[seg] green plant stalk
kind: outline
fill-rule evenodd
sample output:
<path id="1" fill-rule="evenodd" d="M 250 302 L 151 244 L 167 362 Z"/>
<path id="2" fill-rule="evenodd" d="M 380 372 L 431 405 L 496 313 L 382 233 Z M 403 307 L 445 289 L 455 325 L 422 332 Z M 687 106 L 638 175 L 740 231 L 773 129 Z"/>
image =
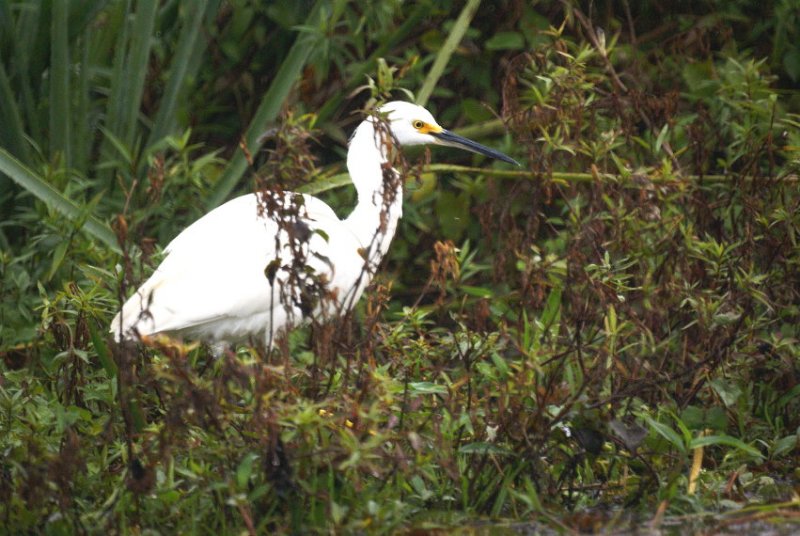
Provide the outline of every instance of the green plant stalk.
<path id="1" fill-rule="evenodd" d="M 103 243 L 116 253 L 121 253 L 115 234 L 109 226 L 92 216 L 86 217 L 85 210 L 60 192 L 31 170 L 4 149 L 0 147 L 0 172 L 4 173 L 23 188 L 42 201 L 50 208 L 59 212 L 71 220 L 75 221 L 82 218 L 86 218 L 83 228 L 89 234 Z"/>
<path id="2" fill-rule="evenodd" d="M 602 173 L 596 176 L 591 173 L 569 172 L 562 172 L 554 171 L 548 174 L 537 172 L 475 167 L 447 164 L 431 164 L 423 171 L 431 173 L 472 173 L 501 178 L 537 179 L 546 178 L 557 181 L 570 182 L 592 182 L 598 179 L 624 183 L 631 180 L 617 174 Z M 300 193 L 316 194 L 348 185 L 351 181 L 348 173 L 339 173 L 322 178 L 298 188 Z M 733 177 L 726 175 L 683 176 L 685 180 L 694 181 L 723 182 Z M 666 182 L 672 179 L 667 178 L 652 177 L 648 180 L 653 183 Z M 756 177 L 745 176 L 745 180 L 752 180 Z M 797 180 L 788 177 L 784 180 L 790 182 Z"/>
<path id="3" fill-rule="evenodd" d="M 535 172 L 530 171 L 475 167 L 447 164 L 433 164 L 427 167 L 427 171 L 434 172 L 475 173 L 501 178 L 527 178 L 531 179 L 546 178 L 568 182 L 592 182 L 599 179 L 620 182 L 628 182 L 632 179 L 619 174 L 605 173 L 596 174 L 585 172 L 564 172 L 554 171 L 549 173 Z M 731 179 L 730 175 L 685 175 L 681 177 L 690 181 L 700 181 L 719 182 Z M 653 183 L 673 181 L 671 177 L 649 176 L 648 180 Z M 745 180 L 752 180 L 756 177 L 745 176 Z M 787 177 L 785 180 L 789 181 L 794 180 Z"/>
<path id="4" fill-rule="evenodd" d="M 268 90 L 264 96 L 244 136 L 243 142 L 251 155 L 260 148 L 259 138 L 266 128 L 268 124 L 276 119 L 282 106 L 295 82 L 299 77 L 304 66 L 316 43 L 316 36 L 305 33 L 300 33 L 278 71 Z M 231 192 L 246 170 L 248 165 L 248 158 L 242 150 L 236 152 L 219 181 L 215 186 L 210 195 L 207 202 L 207 208 L 211 209 L 219 205 Z M 306 21 L 305 25 L 311 27 L 318 27 L 324 1 L 318 0 Z"/>
<path id="5" fill-rule="evenodd" d="M 420 90 L 417 95 L 417 104 L 425 106 L 434 89 L 442 75 L 453 53 L 461 41 L 469 26 L 480 4 L 480 0 L 469 0 L 463 8 L 450 33 L 439 51 L 431 68 Z"/>

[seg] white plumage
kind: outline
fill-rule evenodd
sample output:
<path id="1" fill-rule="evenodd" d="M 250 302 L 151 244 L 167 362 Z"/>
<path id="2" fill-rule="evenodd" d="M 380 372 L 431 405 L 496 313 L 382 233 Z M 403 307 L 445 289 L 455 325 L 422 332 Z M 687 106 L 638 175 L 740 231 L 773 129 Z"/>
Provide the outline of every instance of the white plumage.
<path id="1" fill-rule="evenodd" d="M 444 130 L 425 108 L 405 102 L 389 102 L 378 110 L 383 120 L 368 116 L 356 129 L 349 144 L 347 167 L 358 194 L 358 203 L 350 216 L 341 221 L 330 207 L 313 196 L 290 193 L 269 192 L 240 196 L 209 212 L 178 235 L 166 248 L 166 257 L 149 279 L 128 299 L 109 327 L 117 341 L 164 333 L 180 337 L 227 344 L 252 341 L 271 346 L 276 336 L 312 315 L 321 320 L 343 313 L 355 304 L 371 280 L 394 235 L 402 212 L 402 177 L 389 166 L 394 145 L 435 144 L 455 146 L 516 164 L 510 157 Z"/>

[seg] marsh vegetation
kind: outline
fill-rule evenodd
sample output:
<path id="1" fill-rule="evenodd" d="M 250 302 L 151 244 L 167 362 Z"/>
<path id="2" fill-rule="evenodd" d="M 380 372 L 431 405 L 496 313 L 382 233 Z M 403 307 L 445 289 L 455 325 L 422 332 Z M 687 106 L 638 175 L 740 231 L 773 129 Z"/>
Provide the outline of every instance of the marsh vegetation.
<path id="1" fill-rule="evenodd" d="M 800 414 L 800 187 L 800 10 L 793 1 L 581 2 L 221 1 L 18 0 L 0 3 L 0 522 L 8 533 L 146 533 L 387 532 L 455 526 L 468 522 L 534 523 L 557 532 L 618 529 L 617 511 L 657 529 L 687 520 L 711 530 L 757 522 L 777 530 L 799 518 L 797 491 Z M 343 166 L 347 137 L 365 108 L 390 97 L 421 101 L 445 124 L 518 159 L 522 169 L 439 149 L 408 152 L 405 212 L 388 258 L 361 303 L 345 318 L 293 331 L 270 351 L 245 346 L 215 359 L 204 345 L 161 339 L 148 346 L 118 346 L 106 333 L 121 300 L 151 273 L 165 244 L 187 225 L 234 194 L 277 187 L 315 193 L 345 215 L 354 200 Z"/>

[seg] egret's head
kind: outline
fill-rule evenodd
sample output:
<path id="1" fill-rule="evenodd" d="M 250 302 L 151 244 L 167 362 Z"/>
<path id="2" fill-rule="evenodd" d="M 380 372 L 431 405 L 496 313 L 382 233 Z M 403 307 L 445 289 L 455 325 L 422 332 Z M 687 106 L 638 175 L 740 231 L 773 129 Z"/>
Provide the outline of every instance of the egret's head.
<path id="1" fill-rule="evenodd" d="M 500 152 L 453 133 L 441 127 L 426 109 L 418 105 L 402 101 L 391 101 L 380 107 L 379 112 L 388 122 L 393 135 L 401 145 L 410 145 L 433 144 L 456 147 L 514 164 L 519 165 L 516 161 Z"/>

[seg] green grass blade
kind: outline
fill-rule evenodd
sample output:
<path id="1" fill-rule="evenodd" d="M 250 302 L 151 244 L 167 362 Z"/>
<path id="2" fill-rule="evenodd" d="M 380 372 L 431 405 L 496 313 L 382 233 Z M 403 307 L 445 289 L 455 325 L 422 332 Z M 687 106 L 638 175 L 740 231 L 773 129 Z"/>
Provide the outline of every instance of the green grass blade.
<path id="1" fill-rule="evenodd" d="M 109 3 L 109 0 L 83 0 L 79 2 L 70 2 L 68 37 L 73 60 L 79 67 L 74 81 L 74 85 L 70 86 L 72 107 L 70 132 L 71 144 L 71 166 L 83 173 L 87 174 L 92 147 L 94 130 L 91 126 L 89 119 L 92 97 L 90 84 L 92 64 L 91 50 L 92 36 L 99 30 L 91 24 Z M 109 20 L 105 19 L 103 26 L 104 30 L 109 32 Z"/>
<path id="2" fill-rule="evenodd" d="M 71 166 L 70 126 L 69 65 L 70 65 L 68 35 L 68 2 L 64 0 L 54 0 L 51 18 L 50 84 L 49 122 L 50 128 L 50 160 L 60 157 L 66 167 Z"/>
<path id="3" fill-rule="evenodd" d="M 122 30 L 114 41 L 113 46 L 115 53 L 113 62 L 114 68 L 111 75 L 111 94 L 109 106 L 109 117 L 105 127 L 128 144 L 132 145 L 136 122 L 138 117 L 151 47 L 158 2 L 154 0 L 139 0 L 134 11 L 132 1 L 128 0 L 123 11 L 121 26 Z"/>
<path id="4" fill-rule="evenodd" d="M 299 192 L 314 195 L 348 185 L 352 183 L 349 173 L 340 173 L 332 176 L 328 176 L 318 179 L 313 182 L 301 186 L 296 190 Z"/>
<path id="5" fill-rule="evenodd" d="M 72 141 L 73 145 L 72 152 L 72 167 L 87 175 L 89 171 L 88 165 L 92 144 L 92 134 L 90 128 L 89 116 L 91 95 L 90 78 L 90 66 L 89 44 L 91 40 L 91 29 L 84 32 L 82 40 L 75 42 L 79 45 L 73 48 L 73 52 L 81 57 L 81 67 L 78 73 L 77 83 L 75 87 L 74 101 L 76 102 L 76 107 L 72 125 Z"/>
<path id="6" fill-rule="evenodd" d="M 0 115 L 3 119 L 0 123 L 0 145 L 6 148 L 13 154 L 22 160 L 27 161 L 28 157 L 27 147 L 24 141 L 24 130 L 21 115 L 8 77 L 1 61 L 0 63 Z"/>
<path id="7" fill-rule="evenodd" d="M 41 140 L 44 128 L 41 121 L 39 103 L 41 95 L 36 94 L 40 87 L 33 80 L 39 81 L 39 77 L 31 75 L 31 56 L 39 51 L 35 46 L 37 36 L 39 32 L 39 9 L 32 9 L 21 12 L 14 23 L 16 33 L 13 43 L 14 47 L 13 54 L 13 77 L 18 85 L 16 89 L 20 98 L 20 113 L 28 135 L 35 140 Z"/>
<path id="8" fill-rule="evenodd" d="M 89 321 L 87 325 L 92 343 L 97 355 L 99 362 L 110 378 L 111 377 L 116 377 L 117 371 L 117 366 L 112 354 L 106 342 L 103 337 L 104 334 L 99 330 L 95 322 Z"/>
<path id="9" fill-rule="evenodd" d="M 47 97 L 47 84 L 41 84 L 39 77 L 48 69 L 50 60 L 50 44 L 52 8 L 52 1 L 39 0 L 28 4 L 29 10 L 19 18 L 20 22 L 17 26 L 18 52 L 24 51 L 23 58 L 24 67 L 29 74 L 36 98 L 41 99 Z"/>
<path id="10" fill-rule="evenodd" d="M 54 188 L 4 149 L 0 148 L 0 172 L 5 174 L 18 184 L 50 207 L 72 220 L 78 220 L 82 218 L 86 218 L 83 227 L 85 231 L 102 242 L 115 252 L 120 252 L 116 236 L 109 226 L 92 216 L 85 217 L 85 212 L 81 207 Z"/>
<path id="11" fill-rule="evenodd" d="M 0 35 L 4 40 L 6 35 L 11 35 L 11 31 L 12 27 L 11 22 L 11 13 L 9 7 L 8 2 L 0 2 Z M 0 45 L 4 45 L 4 41 L 0 41 Z"/>
<path id="12" fill-rule="evenodd" d="M 122 121 L 123 129 L 116 134 L 121 134 L 124 142 L 130 146 L 134 143 L 136 124 L 141 105 L 152 42 L 158 5 L 158 0 L 140 0 L 137 5 L 137 10 L 133 27 L 125 78 L 126 94 L 125 106 Z"/>
<path id="13" fill-rule="evenodd" d="M 8 2 L 0 2 L 0 57 L 11 58 L 13 53 L 15 32 L 14 31 L 14 21 L 10 7 Z"/>
<path id="14" fill-rule="evenodd" d="M 205 44 L 198 44 L 198 38 L 208 3 L 207 0 L 198 0 L 188 9 L 184 10 L 184 21 L 176 52 L 172 59 L 168 82 L 161 101 L 148 142 L 148 146 L 160 140 L 174 129 L 176 110 L 179 97 L 187 79 L 194 76 L 200 64 L 191 62 L 191 57 L 199 46 L 205 49 Z M 190 71 L 190 67 L 195 69 Z"/>
<path id="15" fill-rule="evenodd" d="M 317 36 L 306 33 L 301 33 L 297 37 L 293 45 L 275 76 L 244 136 L 247 147 L 251 154 L 255 153 L 260 146 L 258 139 L 270 123 L 276 119 L 281 108 L 291 89 L 301 73 L 311 52 L 317 43 Z M 242 151 L 237 151 L 210 195 L 206 205 L 209 209 L 217 206 L 228 196 L 247 169 L 248 163 L 246 158 Z M 306 21 L 305 26 L 318 27 L 323 1 L 319 0 L 315 5 Z"/>
<path id="16" fill-rule="evenodd" d="M 429 72 L 420 90 L 417 95 L 417 103 L 424 106 L 427 102 L 435 87 L 443 73 L 450 58 L 469 27 L 470 23 L 478 9 L 481 0 L 468 0 L 461 12 L 443 45 L 439 51 Z"/>
<path id="17" fill-rule="evenodd" d="M 85 0 L 82 2 L 69 2 L 71 7 L 69 20 L 68 35 L 71 43 L 81 36 L 85 30 L 89 25 L 106 6 L 110 0 Z"/>
<path id="18" fill-rule="evenodd" d="M 652 430 L 653 430 L 665 439 L 682 453 L 686 454 L 687 450 L 686 445 L 680 435 L 667 425 L 659 422 L 645 414 L 641 414 L 641 417 L 645 420 Z"/>
<path id="19" fill-rule="evenodd" d="M 739 449 L 760 460 L 765 456 L 756 448 L 748 444 L 737 438 L 726 435 L 710 435 L 697 437 L 692 440 L 689 446 L 690 449 L 695 449 L 701 447 L 716 445 L 723 445 Z"/>
<path id="20" fill-rule="evenodd" d="M 105 129 L 118 136 L 122 129 L 122 119 L 126 96 L 126 85 L 124 79 L 125 72 L 124 67 L 126 63 L 125 58 L 126 46 L 130 32 L 130 26 L 128 22 L 131 12 L 131 0 L 127 0 L 125 6 L 120 8 L 120 12 L 114 14 L 109 18 L 114 19 L 119 18 L 119 29 L 116 39 L 108 34 L 102 35 L 104 48 L 110 48 L 114 50 L 110 83 L 110 94 L 107 109 L 107 115 L 105 123 Z M 107 144 L 104 144 L 103 152 L 104 156 L 108 149 Z"/>
<path id="21" fill-rule="evenodd" d="M 193 49 L 188 61 L 187 71 L 190 73 L 198 73 L 201 67 L 207 59 L 205 53 L 208 45 L 205 38 L 200 41 L 198 46 Z M 217 16 L 219 13 L 220 7 L 224 0 L 208 0 L 204 18 L 201 24 L 202 28 L 210 28 L 217 24 Z M 202 33 L 205 35 L 205 31 Z"/>

